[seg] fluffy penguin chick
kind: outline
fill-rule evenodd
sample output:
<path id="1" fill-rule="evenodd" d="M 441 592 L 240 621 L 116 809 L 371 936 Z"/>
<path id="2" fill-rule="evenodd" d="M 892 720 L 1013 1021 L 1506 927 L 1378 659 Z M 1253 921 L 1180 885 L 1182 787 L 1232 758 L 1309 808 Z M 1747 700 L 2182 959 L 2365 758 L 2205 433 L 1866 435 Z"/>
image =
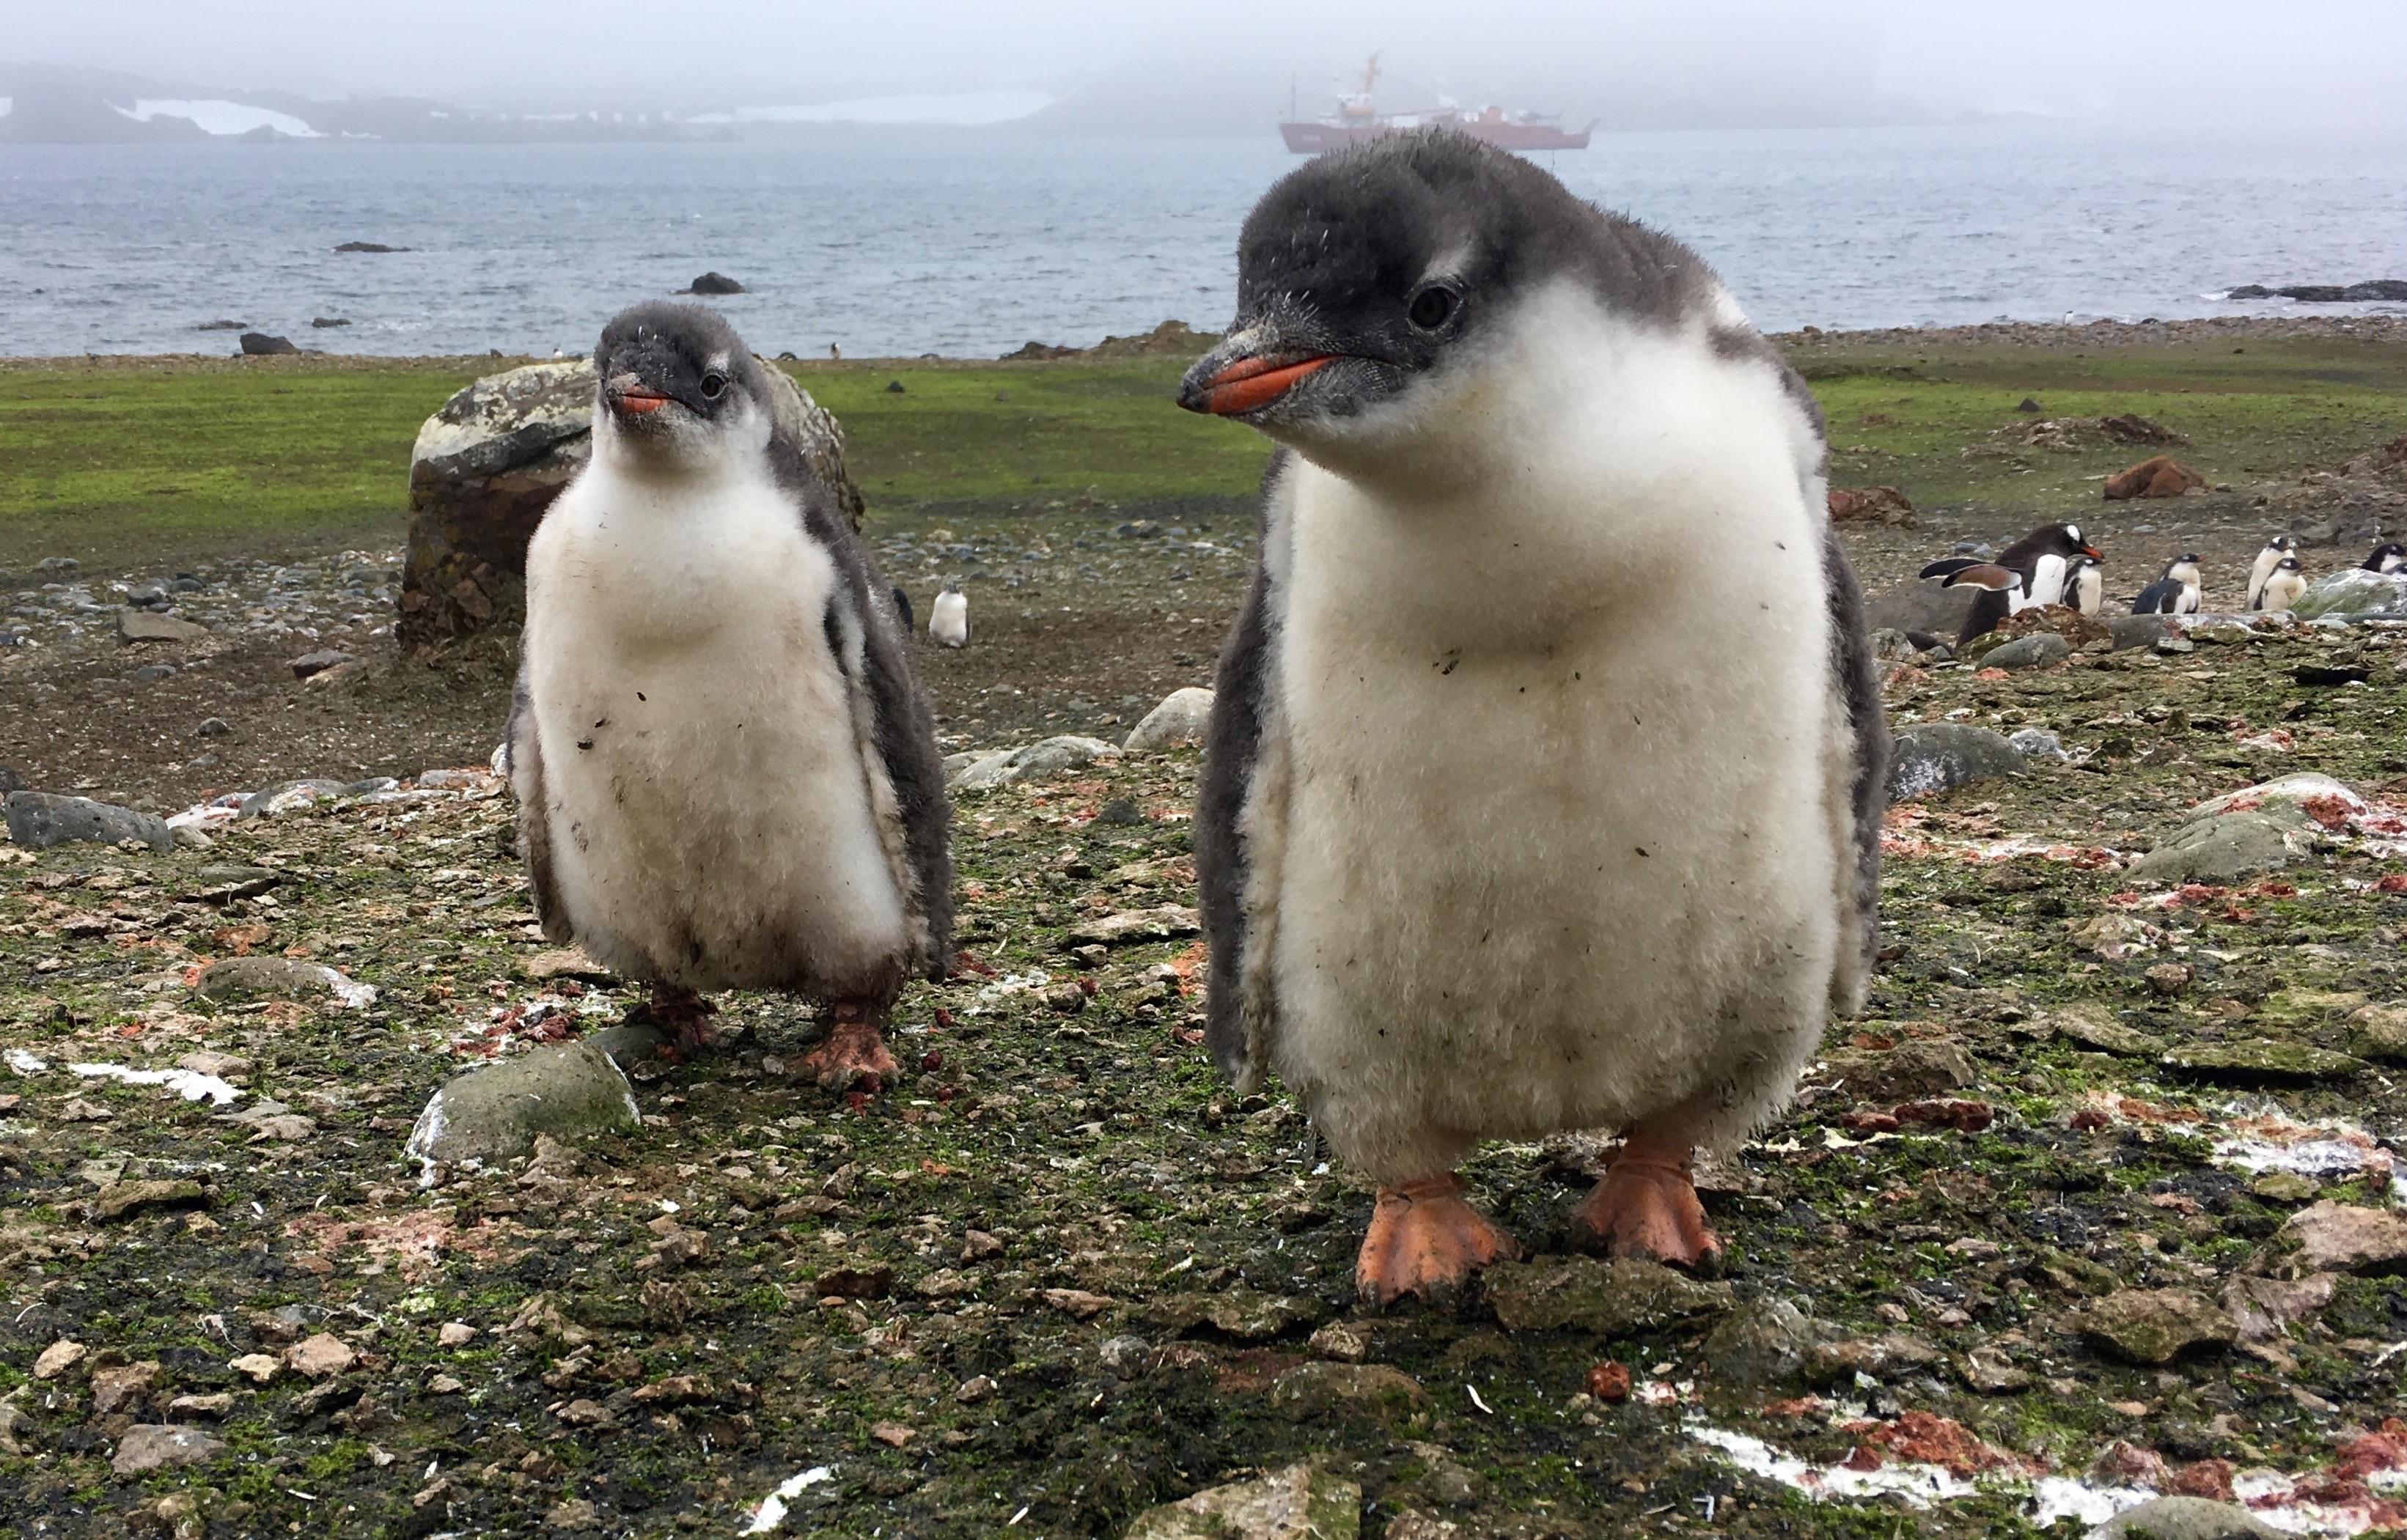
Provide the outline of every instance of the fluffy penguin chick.
<path id="1" fill-rule="evenodd" d="M 2245 595 L 2244 609 L 2251 611 L 2272 608 L 2262 602 L 2265 587 L 2278 565 L 2295 550 L 2295 540 L 2287 535 L 2277 535 L 2269 539 L 2253 562 Z"/>
<path id="2" fill-rule="evenodd" d="M 2186 554 L 2174 558 L 2157 581 L 2148 586 L 2136 597 L 2131 611 L 2133 615 L 2177 615 L 2200 613 L 2202 603 L 2200 558 L 2197 554 Z"/>
<path id="3" fill-rule="evenodd" d="M 689 1047 L 701 1038 L 701 990 L 745 988 L 790 991 L 828 1004 L 833 1030 L 808 1060 L 822 1083 L 841 1088 L 895 1073 L 881 1037 L 882 1017 L 912 972 L 941 978 L 952 953 L 948 814 L 932 715 L 910 670 L 902 631 L 862 546 L 792 445 L 773 428 L 769 376 L 723 320 L 702 307 L 653 303 L 622 313 L 602 333 L 591 462 L 549 507 L 528 549 L 527 618 L 508 756 L 535 901 L 546 933 L 655 988 L 655 1011 Z"/>
<path id="4" fill-rule="evenodd" d="M 2274 568 L 2267 579 L 2260 596 L 2259 608 L 2270 613 L 2288 611 L 2305 591 L 2307 584 L 2300 560 L 2295 556 L 2286 556 Z"/>
<path id="5" fill-rule="evenodd" d="M 2080 614 L 2093 617 L 2101 614 L 2104 602 L 2102 563 L 2085 555 L 2072 558 L 2065 585 L 2067 602 Z"/>
<path id="6" fill-rule="evenodd" d="M 929 630 L 931 638 L 939 644 L 953 648 L 964 647 L 970 638 L 966 596 L 956 586 L 948 585 L 940 591 L 933 605 Z"/>
<path id="7" fill-rule="evenodd" d="M 1209 1040 L 1219 1064 L 1246 1088 L 1275 1068 L 1341 1159 L 1379 1189 L 1357 1278 L 1368 1299 L 1443 1293 L 1514 1244 L 1465 1202 L 1454 1167 L 1478 1140 L 1606 1125 L 1627 1139 L 1577 1221 L 1600 1246 L 1695 1264 L 1718 1251 L 1688 1175 L 1694 1148 L 1728 1149 L 1783 1103 L 1816 1045 L 1829 1010 L 1859 1003 L 1870 964 L 1886 739 L 1855 581 L 1827 526 L 1822 426 L 1812 398 L 1696 255 L 1669 238 L 1577 201 L 1542 169 L 1460 135 L 1419 133 L 1319 158 L 1275 185 L 1246 221 L 1231 333 L 1185 377 L 1181 404 L 1249 423 L 1281 445 L 1265 476 L 1260 562 L 1220 667 L 1196 818 L 1196 854 L 1210 948 Z M 1685 595 L 1714 590 L 1743 633 L 1707 657 L 1695 652 Z"/>

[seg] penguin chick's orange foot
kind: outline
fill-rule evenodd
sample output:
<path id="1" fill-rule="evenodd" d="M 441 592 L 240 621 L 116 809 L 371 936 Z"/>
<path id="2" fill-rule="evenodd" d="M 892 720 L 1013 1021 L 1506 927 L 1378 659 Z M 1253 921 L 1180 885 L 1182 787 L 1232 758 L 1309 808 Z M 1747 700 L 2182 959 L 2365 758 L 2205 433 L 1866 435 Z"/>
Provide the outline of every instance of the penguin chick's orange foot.
<path id="1" fill-rule="evenodd" d="M 1438 1303 L 1460 1290 L 1474 1271 L 1497 1260 L 1517 1257 L 1519 1251 L 1511 1237 L 1480 1214 L 1461 1195 L 1464 1185 L 1459 1177 L 1449 1174 L 1379 1191 L 1357 1264 L 1358 1293 L 1365 1301 L 1383 1306 L 1409 1294 Z"/>
<path id="2" fill-rule="evenodd" d="M 803 1059 L 805 1068 L 823 1089 L 839 1092 L 862 1091 L 874 1094 L 898 1075 L 898 1065 L 884 1042 L 876 1013 L 857 1003 L 840 1002 L 831 1008 L 832 1026 L 828 1038 Z"/>
<path id="3" fill-rule="evenodd" d="M 1583 1232 L 1594 1247 L 1612 1255 L 1640 1257 L 1709 1273 L 1718 1264 L 1722 1244 L 1708 1224 L 1691 1180 L 1688 1150 L 1632 1134 L 1574 1217 L 1574 1228 Z"/>
<path id="4" fill-rule="evenodd" d="M 678 1064 L 697 1057 L 705 1049 L 718 1046 L 719 1038 L 708 1024 L 715 1008 L 693 992 L 671 985 L 656 985 L 643 1008 L 644 1017 L 670 1033 L 671 1040 L 661 1047 L 660 1055 Z"/>

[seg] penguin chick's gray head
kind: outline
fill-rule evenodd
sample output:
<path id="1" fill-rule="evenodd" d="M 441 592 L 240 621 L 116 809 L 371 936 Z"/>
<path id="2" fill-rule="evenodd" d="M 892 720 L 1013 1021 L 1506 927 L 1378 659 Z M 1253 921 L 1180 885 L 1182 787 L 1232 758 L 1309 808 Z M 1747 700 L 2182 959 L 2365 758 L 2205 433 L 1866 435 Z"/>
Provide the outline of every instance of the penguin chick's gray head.
<path id="1" fill-rule="evenodd" d="M 598 445 L 606 452 L 648 461 L 691 464 L 766 444 L 773 419 L 768 381 L 761 365 L 722 317 L 702 306 L 653 301 L 623 311 L 605 328 L 595 352 Z"/>
<path id="2" fill-rule="evenodd" d="M 1536 165 L 1458 133 L 1425 131 L 1392 134 L 1314 160 L 1276 182 L 1248 216 L 1240 237 L 1237 313 L 1226 340 L 1187 372 L 1177 399 L 1189 410 L 1238 418 L 1315 459 L 1360 460 L 1379 455 L 1384 437 L 1430 428 L 1448 391 L 1475 374 L 1521 302 L 1558 279 L 1580 283 L 1609 310 L 1671 324 L 1689 313 L 1712 313 L 1720 287 L 1701 261 L 1675 241 L 1581 203 Z"/>

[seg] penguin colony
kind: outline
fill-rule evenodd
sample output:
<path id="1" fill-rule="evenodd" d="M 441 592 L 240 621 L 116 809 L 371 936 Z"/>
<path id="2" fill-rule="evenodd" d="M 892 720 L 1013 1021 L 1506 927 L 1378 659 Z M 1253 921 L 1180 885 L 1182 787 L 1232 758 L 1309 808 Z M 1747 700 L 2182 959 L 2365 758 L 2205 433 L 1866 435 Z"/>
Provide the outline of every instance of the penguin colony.
<path id="1" fill-rule="evenodd" d="M 1365 1300 L 1444 1299 L 1518 1243 L 1474 1207 L 1456 1169 L 1480 1141 L 1603 1127 L 1623 1141 L 1572 1225 L 1595 1250 L 1706 1268 L 1720 1251 L 1690 1180 L 1697 1152 L 1728 1151 L 1789 1097 L 1830 1016 L 1859 1008 L 1872 969 L 1887 738 L 1857 583 L 1828 525 L 1823 423 L 1814 399 L 1698 255 L 1670 237 L 1578 201 L 1544 170 L 1461 135 L 1396 134 L 1306 163 L 1269 190 L 1242 230 L 1234 322 L 1180 384 L 1178 405 L 1247 425 L 1270 441 L 1256 571 L 1220 662 L 1193 832 L 1209 959 L 1208 1050 L 1242 1089 L 1275 1071 L 1344 1167 L 1376 1191 L 1356 1272 Z M 930 705 L 912 667 L 910 600 L 886 586 L 832 496 L 774 424 L 764 367 L 714 312 L 656 303 L 620 315 L 599 339 L 591 460 L 547 514 L 530 549 L 522 664 L 506 745 L 534 901 L 546 932 L 649 987 L 649 1011 L 684 1053 L 709 1043 L 707 991 L 779 990 L 819 1007 L 828 1030 L 806 1062 L 825 1086 L 876 1093 L 896 1071 L 881 1029 L 908 979 L 944 979 L 953 962 L 949 810 Z M 1995 558 L 1938 561 L 1924 575 L 1978 589 L 1967 638 L 2036 605 L 2102 606 L 2102 555 L 2073 525 L 2048 524 Z M 1676 597 L 1702 585 L 1725 595 L 1737 635 L 1709 666 L 1692 655 Z M 2142 599 L 2172 614 L 2200 607 L 2197 558 L 2185 556 Z M 2286 603 L 2302 581 L 2285 539 L 2251 581 L 2252 600 Z M 929 610 L 931 644 L 968 644 L 967 597 L 948 584 Z"/>
<path id="2" fill-rule="evenodd" d="M 2073 524 L 2048 524 L 2032 530 L 1993 558 L 1959 556 L 1934 560 L 1920 571 L 1920 578 L 1938 581 L 1943 587 L 1969 586 L 1978 590 L 1958 639 L 1959 644 L 1993 630 L 2010 615 L 2057 603 L 2093 617 L 2104 613 L 2103 554 L 2088 544 Z M 2243 608 L 2249 612 L 2284 613 L 2303 595 L 2309 584 L 2292 536 L 2272 536 L 2252 563 Z M 2200 557 L 2195 552 L 2178 555 L 2131 600 L 2132 615 L 2197 615 L 2208 610 Z M 2388 542 L 2375 546 L 2360 565 L 2363 570 L 2389 575 L 2407 570 L 2407 545 Z"/>

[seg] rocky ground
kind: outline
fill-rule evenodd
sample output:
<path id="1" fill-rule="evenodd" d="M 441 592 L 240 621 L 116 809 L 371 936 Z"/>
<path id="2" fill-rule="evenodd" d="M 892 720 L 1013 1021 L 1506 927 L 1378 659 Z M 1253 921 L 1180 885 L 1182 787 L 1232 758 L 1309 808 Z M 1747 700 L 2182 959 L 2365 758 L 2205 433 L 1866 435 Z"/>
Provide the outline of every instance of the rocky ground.
<path id="1" fill-rule="evenodd" d="M 1299 1534 L 1433 1537 L 2074 1535 L 2153 1496 L 2185 1495 L 2290 1533 L 2350 1534 L 2407 1526 L 2407 756 L 2399 739 L 2407 645 L 2391 627 L 2209 626 L 1944 660 L 1887 638 L 1892 719 L 1914 728 L 1886 841 L 1885 951 L 1870 1010 L 1832 1030 L 1796 1108 L 1703 1183 L 1730 1263 L 1705 1281 L 1566 1256 L 1567 1217 L 1602 1152 L 1590 1137 L 1484 1151 L 1469 1175 L 1531 1254 L 1454 1312 L 1360 1310 L 1349 1277 L 1368 1198 L 1330 1170 L 1284 1097 L 1233 1098 L 1204 1062 L 1189 826 L 1194 751 L 963 758 L 956 822 L 967 970 L 905 996 L 895 1037 L 905 1081 L 871 1099 L 823 1094 L 798 1068 L 820 1026 L 787 1001 L 726 996 L 720 1052 L 682 1067 L 647 1054 L 628 985 L 548 946 L 533 929 L 506 790 L 485 771 L 511 670 L 506 640 L 405 659 L 387 636 L 397 558 L 377 551 L 171 570 L 21 574 L 2 626 L 0 760 L 36 788 L 135 805 L 129 843 L 0 844 L 0 1520 L 23 1534 Z M 921 656 L 954 752 L 1013 748 L 1064 733 L 1117 742 L 1171 688 L 1204 683 L 1251 552 L 1242 506 L 1202 500 L 872 519 L 881 562 L 922 604 L 944 577 L 968 580 L 976 643 Z M 2172 503 L 2096 510 L 2109 553 L 2194 542 L 2227 586 L 2273 521 L 2351 540 L 2386 470 L 2314 483 L 2297 467 Z M 631 1112 L 612 1079 L 525 1151 L 483 1164 L 408 1152 L 429 1098 L 468 1070 L 589 1050 L 633 1063 Z M 1845 536 L 1875 588 L 1954 544 L 2017 534 L 1990 505 L 1948 503 Z"/>

